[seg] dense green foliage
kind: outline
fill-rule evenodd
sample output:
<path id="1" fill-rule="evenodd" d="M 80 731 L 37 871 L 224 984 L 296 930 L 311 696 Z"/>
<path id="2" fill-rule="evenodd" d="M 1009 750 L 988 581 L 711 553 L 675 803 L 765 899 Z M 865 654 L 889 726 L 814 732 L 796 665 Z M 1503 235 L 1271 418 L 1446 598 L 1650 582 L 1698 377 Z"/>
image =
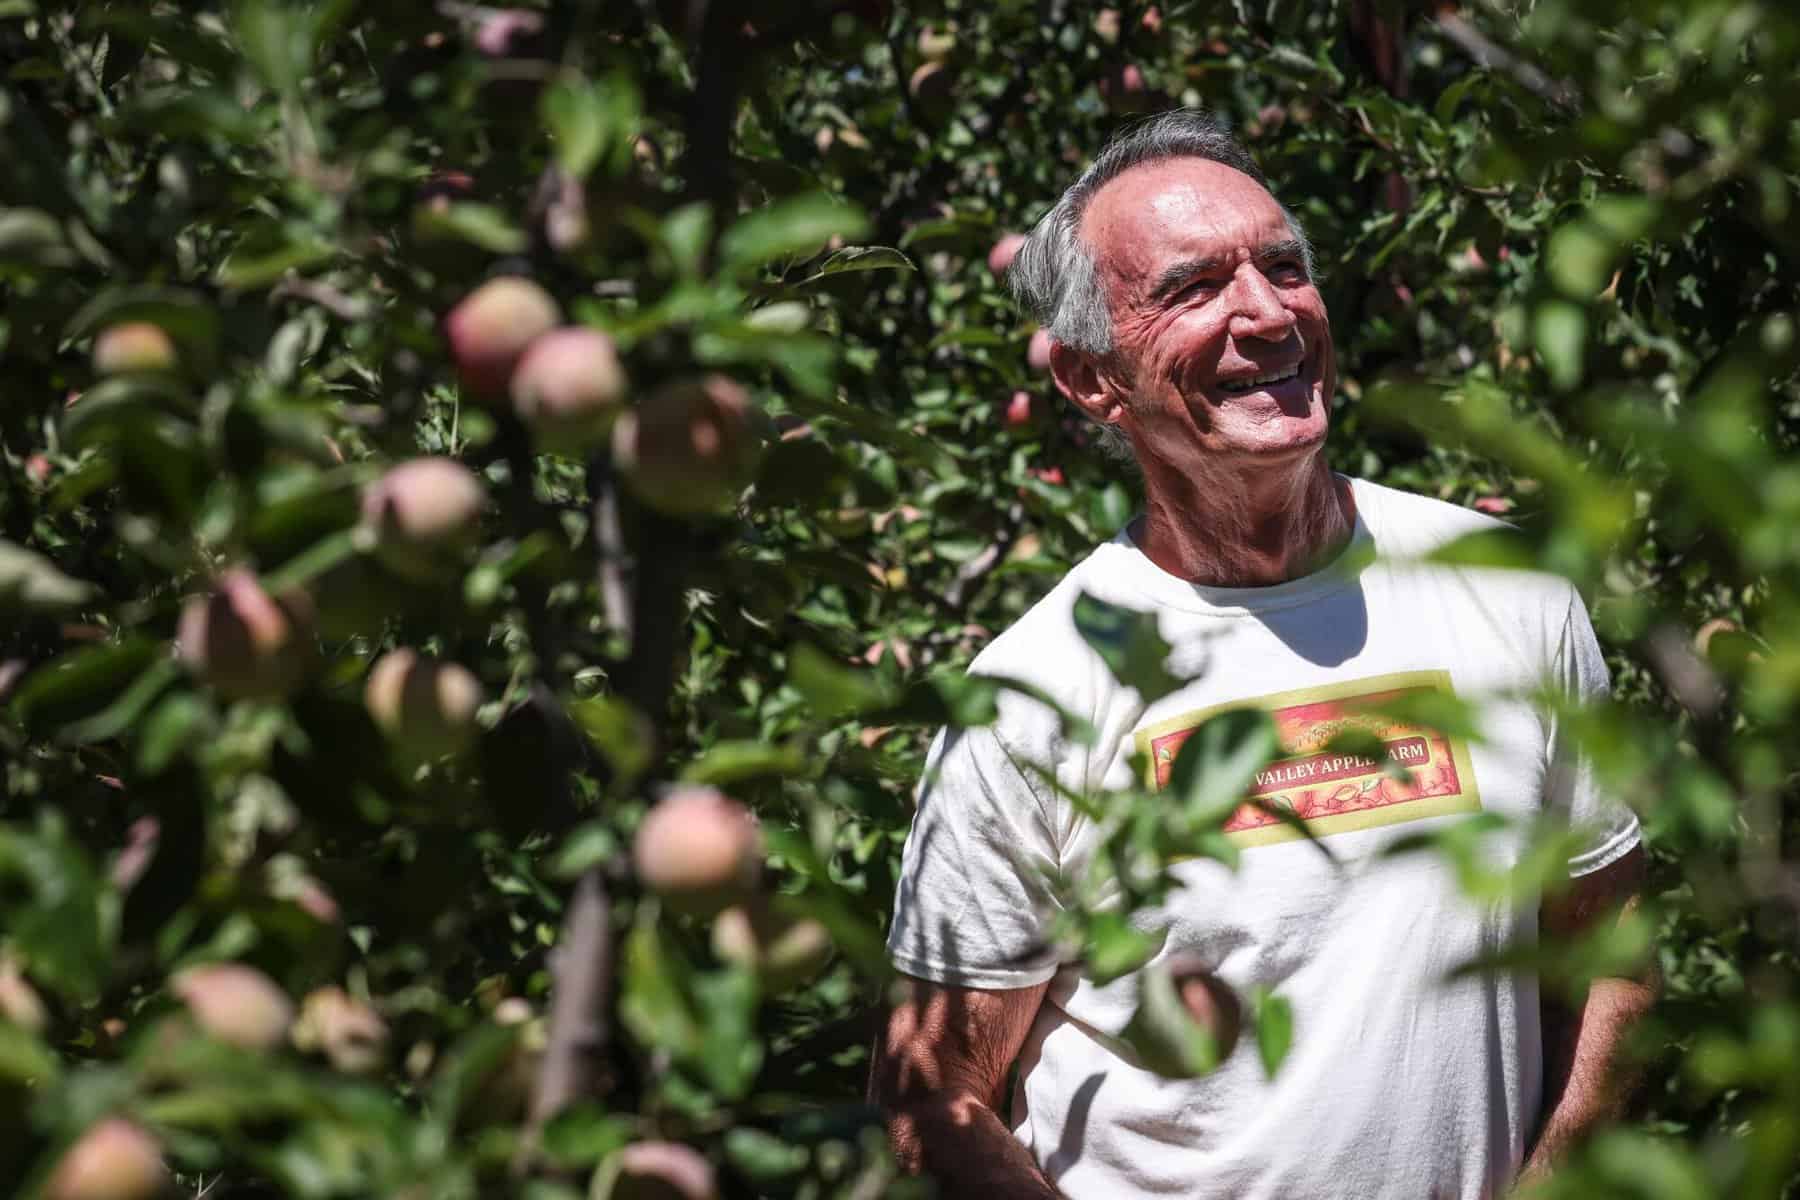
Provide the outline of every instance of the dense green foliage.
<path id="1" fill-rule="evenodd" d="M 1559 987 L 1656 957 L 1665 978 L 1630 1119 L 1587 1146 L 1555 1193 L 1655 1197 L 1791 1195 L 1800 1143 L 1795 769 L 1800 767 L 1800 391 L 1795 388 L 1800 15 L 1748 0 L 1551 0 L 1424 15 L 1376 4 L 1076 3 L 552 3 L 507 32 L 473 5 L 0 1 L 0 450 L 0 694 L 1 1177 L 41 1187 L 76 1137 L 110 1112 L 150 1130 L 182 1182 L 207 1195 L 576 1196 L 605 1156 L 635 1138 L 685 1140 L 716 1163 L 726 1195 L 902 1195 L 861 1087 L 886 972 L 879 947 L 924 746 L 934 727 L 992 711 L 958 668 L 1134 509 L 1132 482 L 1025 360 L 1028 337 L 985 259 L 997 238 L 1034 220 L 1132 107 L 1206 104 L 1244 136 L 1316 244 L 1341 363 L 1332 460 L 1345 471 L 1509 516 L 1525 537 L 1458 550 L 1549 567 L 1581 584 L 1610 653 L 1620 703 L 1578 721 L 1608 780 L 1643 814 L 1656 865 L 1644 912 L 1587 943 L 1524 956 Z M 636 501 L 601 441 L 550 454 L 510 407 L 459 390 L 443 317 L 480 282 L 500 273 L 536 278 L 570 319 L 611 333 L 643 411 L 705 370 L 748 387 L 766 449 L 737 510 L 716 518 L 661 515 Z M 837 951 L 823 974 L 791 988 L 720 961 L 705 921 L 648 898 L 631 866 L 631 833 L 673 779 L 717 784 L 755 809 L 768 855 L 762 887 L 826 924 Z M 184 603 L 235 567 L 317 614 L 283 695 L 246 695 L 173 652 Z M 425 453 L 460 459 L 487 494 L 478 537 L 413 562 L 374 546 L 359 496 L 390 464 Z M 484 691 L 477 744 L 458 755 L 409 753 L 363 706 L 365 675 L 395 645 L 464 664 Z M 612 966 L 596 1072 L 538 1138 L 524 1118 L 534 1074 L 558 1053 L 548 999 L 559 938 Z M 183 1033 L 198 963 L 250 963 L 306 1007 L 291 1036 L 259 1050 Z M 1104 913 L 1069 930 L 1094 970 L 1119 970 L 1140 948 Z M 138 321 L 167 334 L 148 365 L 96 335 Z M 567 919 L 576 878 L 610 900 L 600 938 Z M 1156 820 L 1123 821 L 1118 837 L 1161 855 L 1172 832 Z M 925 30 L 953 33 L 935 77 L 918 80 Z M 1262 1046 L 1279 1060 L 1281 1005 L 1263 1002 Z M 1470 865 L 1471 888 L 1532 888 L 1538 878 L 1490 879 Z M 1161 668 L 1137 653 L 1119 666 L 1147 683 Z"/>

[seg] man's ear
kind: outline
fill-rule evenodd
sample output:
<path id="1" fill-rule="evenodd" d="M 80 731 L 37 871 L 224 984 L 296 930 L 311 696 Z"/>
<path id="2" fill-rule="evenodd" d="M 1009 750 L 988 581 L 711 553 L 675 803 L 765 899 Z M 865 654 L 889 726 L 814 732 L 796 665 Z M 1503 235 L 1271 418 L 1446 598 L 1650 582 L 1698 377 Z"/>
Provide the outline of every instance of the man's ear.
<path id="1" fill-rule="evenodd" d="M 1054 340 L 1051 344 L 1050 364 L 1053 381 L 1060 392 L 1095 422 L 1103 424 L 1117 424 L 1124 412 L 1123 400 L 1124 390 L 1098 357 Z"/>

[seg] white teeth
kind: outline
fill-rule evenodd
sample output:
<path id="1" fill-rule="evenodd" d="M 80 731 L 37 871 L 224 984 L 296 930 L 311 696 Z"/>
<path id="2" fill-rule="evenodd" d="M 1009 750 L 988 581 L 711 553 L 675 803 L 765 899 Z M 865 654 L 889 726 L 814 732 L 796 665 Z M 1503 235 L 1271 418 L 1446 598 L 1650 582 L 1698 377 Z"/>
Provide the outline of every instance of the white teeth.
<path id="1" fill-rule="evenodd" d="M 1296 376 L 1300 366 L 1296 364 L 1286 369 L 1253 377 L 1253 378 L 1233 381 L 1224 385 L 1225 390 L 1233 392 L 1244 392 L 1257 387 L 1281 382 Z"/>

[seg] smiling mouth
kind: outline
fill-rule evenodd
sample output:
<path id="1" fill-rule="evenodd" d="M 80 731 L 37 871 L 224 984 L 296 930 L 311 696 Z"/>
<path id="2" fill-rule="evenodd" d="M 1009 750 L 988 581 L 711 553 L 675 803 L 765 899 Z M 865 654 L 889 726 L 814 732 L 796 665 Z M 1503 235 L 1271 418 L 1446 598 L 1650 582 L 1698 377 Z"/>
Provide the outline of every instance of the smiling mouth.
<path id="1" fill-rule="evenodd" d="M 1281 383 L 1297 376 L 1300 370 L 1300 364 L 1296 363 L 1287 367 L 1251 377 L 1224 382 L 1220 386 L 1223 391 L 1229 394 L 1244 394 L 1259 388 Z"/>

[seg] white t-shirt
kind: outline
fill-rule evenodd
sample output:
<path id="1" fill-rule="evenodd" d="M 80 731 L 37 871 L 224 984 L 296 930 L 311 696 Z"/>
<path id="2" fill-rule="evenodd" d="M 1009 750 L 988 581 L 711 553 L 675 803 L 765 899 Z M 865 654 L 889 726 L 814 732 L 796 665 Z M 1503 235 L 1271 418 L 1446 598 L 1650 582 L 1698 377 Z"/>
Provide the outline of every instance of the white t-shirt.
<path id="1" fill-rule="evenodd" d="M 1271 588 L 1194 586 L 1159 569 L 1124 534 L 1097 549 L 976 659 L 972 671 L 1031 682 L 1100 730 L 1092 747 L 1069 739 L 1048 707 L 1008 691 L 994 725 L 938 734 L 906 847 L 888 952 L 900 971 L 937 982 L 998 989 L 1052 982 L 1021 1056 L 1010 1124 L 1052 1181 L 1074 1200 L 1149 1197 L 1474 1199 L 1499 1195 L 1518 1168 L 1541 1107 L 1542 1052 L 1536 977 L 1484 973 L 1446 982 L 1452 968 L 1537 932 L 1535 903 L 1467 899 L 1451 864 L 1437 852 L 1381 855 L 1393 840 L 1491 812 L 1518 819 L 1479 843 L 1486 866 L 1512 864 L 1530 840 L 1521 822 L 1550 813 L 1587 832 L 1569 873 L 1590 873 L 1622 857 L 1639 839 L 1636 817 L 1598 793 L 1587 765 L 1559 739 L 1556 718 L 1522 698 L 1483 704 L 1481 741 L 1398 720 L 1378 732 L 1411 781 L 1395 781 L 1361 760 L 1321 750 L 1348 704 L 1414 688 L 1448 689 L 1466 700 L 1555 686 L 1581 698 L 1605 694 L 1609 678 L 1582 603 L 1566 581 L 1534 573 L 1450 568 L 1403 562 L 1495 521 L 1450 505 L 1356 480 L 1353 546 L 1330 568 Z M 1217 709 L 1248 704 L 1271 710 L 1288 754 L 1259 776 L 1252 795 L 1299 813 L 1340 862 L 1253 807 L 1240 808 L 1226 826 L 1242 852 L 1236 874 L 1211 858 L 1182 861 L 1167 905 L 1138 914 L 1140 928 L 1169 930 L 1161 955 L 1196 954 L 1241 995 L 1265 984 L 1293 1005 L 1293 1048 L 1273 1080 L 1266 1078 L 1250 1029 L 1215 1073 L 1174 1081 L 1141 1069 L 1113 1042 L 1136 1008 L 1136 973 L 1099 987 L 1044 946 L 1055 901 L 1045 875 L 1080 878 L 1101 831 L 1023 763 L 1036 763 L 1077 796 L 1131 784 L 1134 749 L 1163 771 L 1185 731 Z M 1114 678 L 1073 627 L 1072 606 L 1083 591 L 1113 604 L 1156 613 L 1172 673 L 1192 681 L 1151 704 Z"/>

